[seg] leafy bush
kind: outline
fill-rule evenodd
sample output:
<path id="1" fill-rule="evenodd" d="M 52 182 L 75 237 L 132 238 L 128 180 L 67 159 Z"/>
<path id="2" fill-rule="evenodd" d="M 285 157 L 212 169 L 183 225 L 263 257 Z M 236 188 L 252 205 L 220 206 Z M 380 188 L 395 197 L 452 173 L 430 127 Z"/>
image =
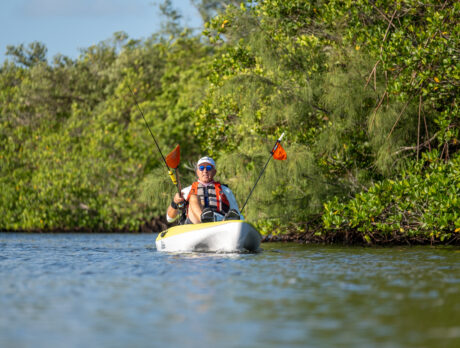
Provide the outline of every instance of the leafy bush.
<path id="1" fill-rule="evenodd" d="M 358 231 L 365 235 L 365 239 L 369 241 L 375 238 L 379 238 L 378 234 L 389 235 L 398 234 L 410 236 L 420 235 L 419 236 L 443 240 L 451 237 L 453 233 L 460 233 L 460 155 L 456 155 L 452 160 L 447 163 L 439 159 L 439 152 L 424 153 L 421 161 L 413 163 L 402 173 L 398 179 L 386 179 L 376 183 L 367 190 L 356 195 L 354 199 L 341 204 L 337 198 L 324 204 L 323 224 L 327 230 L 342 230 Z"/>

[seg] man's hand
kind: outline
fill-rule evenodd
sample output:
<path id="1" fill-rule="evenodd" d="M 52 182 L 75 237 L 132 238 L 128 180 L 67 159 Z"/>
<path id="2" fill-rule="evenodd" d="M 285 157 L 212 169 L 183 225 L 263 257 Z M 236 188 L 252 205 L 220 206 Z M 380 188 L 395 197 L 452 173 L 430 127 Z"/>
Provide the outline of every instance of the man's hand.
<path id="1" fill-rule="evenodd" d="M 178 208 L 183 208 L 185 204 L 185 200 L 178 194 L 180 193 L 176 193 L 174 197 L 173 201 L 177 204 Z"/>

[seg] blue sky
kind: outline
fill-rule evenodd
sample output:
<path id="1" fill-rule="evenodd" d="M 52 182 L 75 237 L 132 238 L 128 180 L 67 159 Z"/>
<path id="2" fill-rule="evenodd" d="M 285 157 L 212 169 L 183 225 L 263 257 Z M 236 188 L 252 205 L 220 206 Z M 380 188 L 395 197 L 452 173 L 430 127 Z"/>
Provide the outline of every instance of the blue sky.
<path id="1" fill-rule="evenodd" d="M 157 5 L 159 1 L 151 0 L 0 0 L 0 62 L 4 62 L 7 45 L 29 44 L 35 40 L 44 43 L 48 49 L 48 59 L 59 53 L 75 59 L 79 56 L 81 48 L 86 48 L 103 40 L 110 38 L 114 32 L 123 31 L 127 33 L 130 38 L 139 39 L 146 38 L 161 28 L 161 19 Z M 189 0 L 172 0 L 174 6 L 182 13 L 184 22 L 188 27 L 199 27 L 201 23 L 200 16 Z"/>

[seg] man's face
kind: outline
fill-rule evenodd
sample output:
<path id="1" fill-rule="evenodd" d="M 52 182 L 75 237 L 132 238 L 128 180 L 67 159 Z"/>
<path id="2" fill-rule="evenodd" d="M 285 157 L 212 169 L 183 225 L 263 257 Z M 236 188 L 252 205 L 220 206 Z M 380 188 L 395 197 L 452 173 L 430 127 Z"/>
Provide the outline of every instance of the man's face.
<path id="1" fill-rule="evenodd" d="M 207 183 L 212 182 L 216 172 L 215 168 L 209 163 L 201 163 L 197 168 L 196 173 L 198 178 L 200 182 Z M 211 168 L 210 169 L 210 170 L 207 169 Z"/>

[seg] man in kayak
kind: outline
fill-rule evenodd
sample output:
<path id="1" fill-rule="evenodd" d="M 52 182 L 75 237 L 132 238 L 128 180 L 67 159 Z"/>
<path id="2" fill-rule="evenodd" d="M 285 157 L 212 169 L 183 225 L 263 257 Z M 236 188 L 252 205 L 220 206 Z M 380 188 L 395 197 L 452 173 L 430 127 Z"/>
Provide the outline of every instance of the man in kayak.
<path id="1" fill-rule="evenodd" d="M 215 161 L 210 157 L 205 156 L 199 159 L 196 168 L 197 181 L 182 190 L 182 199 L 177 192 L 167 211 L 167 219 L 169 223 L 177 219 L 181 205 L 185 204 L 187 206 L 186 215 L 183 219 L 187 223 L 193 223 L 208 222 L 224 220 L 240 220 L 241 218 L 236 200 L 231 190 L 226 186 L 214 180 L 216 173 L 216 168 Z"/>

